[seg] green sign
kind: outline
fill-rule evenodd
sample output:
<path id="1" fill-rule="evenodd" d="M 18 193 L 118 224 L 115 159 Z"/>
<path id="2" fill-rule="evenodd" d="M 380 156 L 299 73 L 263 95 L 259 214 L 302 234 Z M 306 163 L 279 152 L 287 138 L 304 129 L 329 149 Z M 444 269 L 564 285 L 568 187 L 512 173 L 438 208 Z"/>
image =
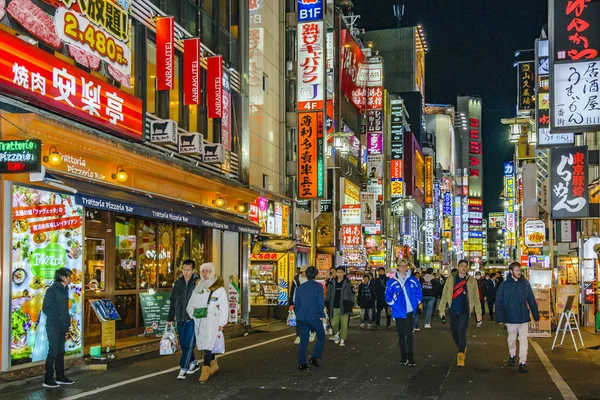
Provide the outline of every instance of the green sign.
<path id="1" fill-rule="evenodd" d="M 7 141 L 0 141 L 0 173 L 18 173 L 41 172 L 41 140 L 9 140 Z"/>
<path id="2" fill-rule="evenodd" d="M 30 255 L 31 268 L 34 275 L 47 280 L 54 280 L 54 275 L 56 270 L 65 266 L 66 260 L 66 252 L 63 246 L 56 243 L 51 243 L 43 248 L 34 250 Z"/>
<path id="3" fill-rule="evenodd" d="M 153 294 L 140 293 L 140 302 L 145 329 L 145 335 L 149 336 L 154 335 L 158 336 L 162 334 L 166 325 L 170 307 L 170 292 L 157 292 Z"/>

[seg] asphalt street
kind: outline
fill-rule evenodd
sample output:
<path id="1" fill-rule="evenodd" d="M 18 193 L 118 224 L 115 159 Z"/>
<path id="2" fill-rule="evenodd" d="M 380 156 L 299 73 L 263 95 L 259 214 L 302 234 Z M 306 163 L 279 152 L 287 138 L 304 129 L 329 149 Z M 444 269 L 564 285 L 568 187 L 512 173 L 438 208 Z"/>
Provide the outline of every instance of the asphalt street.
<path id="1" fill-rule="evenodd" d="M 226 345 L 228 353 L 219 360 L 220 371 L 206 383 L 200 385 L 198 372 L 182 381 L 176 379 L 179 354 L 167 357 L 159 357 L 104 371 L 84 371 L 69 376 L 77 382 L 73 386 L 53 390 L 41 388 L 41 380 L 7 388 L 0 393 L 0 399 L 90 399 L 97 398 L 119 400 L 166 398 L 195 399 L 200 395 L 211 400 L 224 399 L 234 400 L 259 399 L 364 399 L 372 396 L 378 399 L 562 399 L 600 399 L 600 366 L 586 356 L 586 351 L 577 353 L 570 346 L 550 352 L 551 339 L 533 339 L 548 358 L 548 363 L 555 373 L 546 368 L 531 345 L 529 347 L 529 374 L 520 374 L 517 369 L 505 366 L 507 355 L 505 328 L 485 318 L 483 328 L 476 328 L 473 320 L 469 329 L 469 341 L 465 368 L 457 368 L 455 364 L 456 349 L 452 340 L 448 324 L 443 324 L 437 319 L 432 322 L 432 328 L 415 333 L 415 355 L 417 367 L 413 368 L 399 365 L 400 358 L 395 330 L 359 330 L 357 320 L 352 321 L 346 347 L 340 347 L 327 340 L 321 368 L 312 368 L 307 373 L 296 370 L 297 346 L 293 344 L 293 330 L 289 328 L 278 332 L 259 333 L 228 341 Z"/>

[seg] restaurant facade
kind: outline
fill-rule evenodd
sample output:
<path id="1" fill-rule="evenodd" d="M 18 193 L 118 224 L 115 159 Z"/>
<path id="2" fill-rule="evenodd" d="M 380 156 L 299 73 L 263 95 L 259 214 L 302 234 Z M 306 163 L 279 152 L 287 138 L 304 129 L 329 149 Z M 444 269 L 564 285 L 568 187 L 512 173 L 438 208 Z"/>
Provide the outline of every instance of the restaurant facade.
<path id="1" fill-rule="evenodd" d="M 65 350 L 72 357 L 82 357 L 87 346 L 101 344 L 101 324 L 89 301 L 109 299 L 120 316 L 115 325 L 116 341 L 127 341 L 154 330 L 144 320 L 141 296 L 154 293 L 168 293 L 181 272 L 182 260 L 191 259 L 198 265 L 211 260 L 226 283 L 230 301 L 230 330 L 250 323 L 250 289 L 248 273 L 253 238 L 262 232 L 258 224 L 248 218 L 248 207 L 262 195 L 248 185 L 249 146 L 244 127 L 243 108 L 247 108 L 242 91 L 239 35 L 243 35 L 236 7 L 221 7 L 220 2 L 211 2 L 210 8 L 190 2 L 169 2 L 164 13 L 151 1 L 103 1 L 102 16 L 75 3 L 70 6 L 15 0 L 7 2 L 7 16 L 0 21 L 0 138 L 3 150 L 1 163 L 8 173 L 1 175 L 2 223 L 1 320 L 0 370 L 9 371 L 43 362 L 47 349 L 42 301 L 57 268 L 64 266 L 74 272 L 68 295 L 71 319 Z M 42 22 L 55 24 L 56 35 L 37 29 L 21 17 L 26 8 L 39 15 Z M 291 224 L 290 207 L 286 206 L 288 236 Z"/>

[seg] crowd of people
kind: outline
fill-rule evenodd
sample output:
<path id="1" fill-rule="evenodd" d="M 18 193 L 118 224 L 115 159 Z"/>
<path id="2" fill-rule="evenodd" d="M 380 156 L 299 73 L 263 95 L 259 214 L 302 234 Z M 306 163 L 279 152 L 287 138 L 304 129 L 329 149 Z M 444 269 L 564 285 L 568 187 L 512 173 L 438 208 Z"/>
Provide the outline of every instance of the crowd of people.
<path id="1" fill-rule="evenodd" d="M 316 335 L 318 341 L 309 363 L 318 366 L 322 354 L 326 327 L 331 328 L 331 341 L 345 347 L 348 336 L 349 318 L 356 303 L 360 309 L 360 329 L 380 329 L 383 310 L 386 314 L 386 328 L 391 327 L 392 317 L 395 322 L 400 352 L 400 364 L 412 367 L 416 366 L 414 354 L 415 342 L 414 332 L 419 331 L 419 313 L 424 316 L 424 328 L 429 329 L 436 310 L 444 324 L 449 318 L 452 337 L 457 347 L 456 366 L 465 367 L 467 348 L 467 332 L 471 318 L 475 317 L 476 327 L 481 327 L 486 306 L 491 321 L 506 325 L 509 355 L 507 365 L 515 366 L 517 362 L 517 337 L 519 341 L 519 372 L 527 373 L 528 325 L 531 314 L 535 321 L 539 321 L 539 314 L 531 286 L 522 273 L 520 264 L 516 262 L 510 264 L 506 279 L 499 273 L 476 273 L 474 279 L 469 273 L 469 261 L 460 260 L 447 276 L 438 277 L 432 268 L 425 269 L 422 274 L 411 268 L 406 260 L 400 260 L 397 267 L 387 274 L 383 267 L 378 269 L 376 278 L 365 274 L 360 283 L 356 295 L 343 267 L 331 268 L 329 279 L 325 283 L 325 292 L 314 280 L 319 272 L 313 266 L 304 269 L 306 282 L 310 282 L 311 290 L 299 291 L 305 285 L 300 281 L 295 290 L 295 313 L 299 324 L 298 335 L 300 345 L 298 362 L 300 371 L 308 369 L 305 355 L 311 332 Z"/>
<path id="2" fill-rule="evenodd" d="M 487 304 L 490 320 L 506 325 L 509 356 L 507 366 L 517 366 L 517 338 L 519 342 L 519 372 L 527 373 L 528 325 L 531 314 L 536 322 L 540 317 L 531 286 L 523 275 L 518 261 L 511 264 L 505 279 L 502 274 L 477 272 L 473 278 L 469 273 L 468 260 L 460 260 L 447 276 L 437 276 L 432 268 L 425 269 L 422 275 L 405 260 L 399 260 L 397 267 L 386 273 L 385 267 L 378 268 L 376 276 L 364 275 L 356 293 L 344 267 L 331 268 L 329 277 L 323 285 L 315 280 L 319 271 L 313 266 L 303 266 L 293 280 L 290 293 L 290 309 L 295 313 L 299 371 L 305 371 L 309 368 L 306 358 L 307 344 L 316 340 L 309 364 L 320 368 L 327 333 L 331 336 L 330 340 L 341 347 L 346 346 L 350 318 L 356 304 L 360 309 L 360 329 L 381 329 L 381 318 L 385 311 L 385 328 L 390 328 L 394 319 L 400 351 L 400 364 L 415 368 L 415 331 L 419 331 L 419 313 L 424 315 L 424 329 L 431 329 L 431 321 L 438 313 L 443 324 L 449 317 L 452 337 L 457 347 L 456 366 L 465 367 L 469 321 L 474 314 L 477 327 L 481 327 Z M 228 299 L 222 278 L 216 275 L 214 263 L 203 263 L 197 276 L 194 261 L 187 260 L 183 262 L 181 277 L 176 281 L 172 289 L 167 326 L 176 325 L 181 349 L 179 379 L 184 379 L 200 369 L 200 382 L 205 382 L 220 369 L 214 354 L 224 352 L 223 328 L 228 322 Z M 46 372 L 43 385 L 50 388 L 74 384 L 64 373 L 64 342 L 68 324 L 68 288 L 72 272 L 64 267 L 55 272 L 55 282 L 47 291 L 43 304 L 43 311 L 48 318 L 49 351 L 46 362 Z M 202 366 L 195 356 L 195 348 L 204 352 Z"/>

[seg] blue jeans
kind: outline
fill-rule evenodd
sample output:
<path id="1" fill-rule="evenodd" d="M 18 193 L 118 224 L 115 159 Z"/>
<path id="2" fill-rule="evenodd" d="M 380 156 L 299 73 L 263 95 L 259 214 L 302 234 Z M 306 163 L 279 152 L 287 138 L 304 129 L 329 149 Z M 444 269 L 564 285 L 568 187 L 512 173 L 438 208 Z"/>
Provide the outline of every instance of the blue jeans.
<path id="1" fill-rule="evenodd" d="M 312 358 L 317 359 L 321 359 L 325 340 L 325 332 L 323 322 L 319 319 L 314 320 L 302 321 L 297 321 L 299 328 L 300 343 L 298 357 L 298 365 L 306 365 L 306 353 L 309 341 L 309 333 L 312 331 L 316 332 L 317 339 L 312 354 Z"/>
<path id="2" fill-rule="evenodd" d="M 423 303 L 425 315 L 425 325 L 429 325 L 431 321 L 431 317 L 434 309 L 434 306 L 436 299 L 434 296 L 424 296 L 423 299 Z"/>
<path id="3" fill-rule="evenodd" d="M 195 361 L 194 349 L 196 341 L 195 338 L 194 320 L 190 320 L 188 321 L 177 321 L 177 327 L 179 338 L 180 345 L 182 350 L 182 353 L 180 359 L 180 369 L 187 371 L 189 367 L 190 363 Z"/>

